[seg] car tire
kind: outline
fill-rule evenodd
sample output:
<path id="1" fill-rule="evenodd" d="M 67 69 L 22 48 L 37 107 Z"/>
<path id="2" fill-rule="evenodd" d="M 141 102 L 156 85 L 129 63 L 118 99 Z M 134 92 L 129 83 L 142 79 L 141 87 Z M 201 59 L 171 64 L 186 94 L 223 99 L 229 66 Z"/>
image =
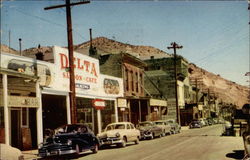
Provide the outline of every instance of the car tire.
<path id="1" fill-rule="evenodd" d="M 98 144 L 95 144 L 94 148 L 90 150 L 94 153 L 97 153 L 98 151 Z"/>
<path id="2" fill-rule="evenodd" d="M 139 138 L 137 137 L 136 141 L 135 139 L 135 144 L 139 144 Z"/>
<path id="3" fill-rule="evenodd" d="M 76 151 L 76 155 L 79 155 L 80 153 L 80 148 L 78 144 L 77 143 L 75 147 Z"/>
<path id="4" fill-rule="evenodd" d="M 119 144 L 119 147 L 126 147 L 126 141 L 127 143 L 126 137 L 123 137 L 122 141 L 123 142 Z"/>

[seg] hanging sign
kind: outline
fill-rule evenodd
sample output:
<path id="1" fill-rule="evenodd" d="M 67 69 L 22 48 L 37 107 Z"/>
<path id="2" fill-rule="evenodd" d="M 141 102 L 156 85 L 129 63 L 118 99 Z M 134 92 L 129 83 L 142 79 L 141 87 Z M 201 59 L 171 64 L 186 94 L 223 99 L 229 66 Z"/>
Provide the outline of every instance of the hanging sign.
<path id="1" fill-rule="evenodd" d="M 101 99 L 94 99 L 93 101 L 92 99 L 92 104 L 95 109 L 100 110 L 104 109 L 105 107 L 105 101 Z"/>

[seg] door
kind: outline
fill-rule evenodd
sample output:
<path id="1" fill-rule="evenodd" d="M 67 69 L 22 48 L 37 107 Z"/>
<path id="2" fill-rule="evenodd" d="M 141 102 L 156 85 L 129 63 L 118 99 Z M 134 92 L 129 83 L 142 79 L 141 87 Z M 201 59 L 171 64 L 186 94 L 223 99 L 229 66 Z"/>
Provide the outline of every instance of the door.
<path id="1" fill-rule="evenodd" d="M 22 149 L 21 128 L 21 110 L 19 109 L 11 109 L 11 146 L 21 149 Z"/>

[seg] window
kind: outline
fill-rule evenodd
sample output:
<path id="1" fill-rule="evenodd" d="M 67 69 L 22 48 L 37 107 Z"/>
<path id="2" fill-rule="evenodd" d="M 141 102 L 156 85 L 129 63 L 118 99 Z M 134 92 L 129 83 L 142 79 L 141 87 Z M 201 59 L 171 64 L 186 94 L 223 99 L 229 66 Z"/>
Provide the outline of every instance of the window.
<path id="1" fill-rule="evenodd" d="M 134 129 L 134 125 L 133 124 L 129 124 L 131 125 L 131 129 Z"/>
<path id="2" fill-rule="evenodd" d="M 136 91 L 138 94 L 139 90 L 139 85 L 138 81 L 139 79 L 137 71 L 135 74 L 135 77 L 136 81 L 135 79 L 136 85 Z"/>
<path id="3" fill-rule="evenodd" d="M 130 124 L 127 124 L 127 129 L 131 129 L 131 128 Z"/>
<path id="4" fill-rule="evenodd" d="M 28 117 L 29 111 L 28 113 L 28 108 L 22 108 L 22 126 L 24 127 L 28 127 L 29 123 L 28 125 L 28 119 L 29 115 Z"/>
<path id="5" fill-rule="evenodd" d="M 134 78 L 133 71 L 130 71 L 131 77 L 131 90 L 134 91 Z"/>
<path id="6" fill-rule="evenodd" d="M 128 76 L 129 78 L 129 73 L 128 69 L 125 69 L 125 81 L 126 91 L 130 90 L 129 89 L 129 83 Z"/>

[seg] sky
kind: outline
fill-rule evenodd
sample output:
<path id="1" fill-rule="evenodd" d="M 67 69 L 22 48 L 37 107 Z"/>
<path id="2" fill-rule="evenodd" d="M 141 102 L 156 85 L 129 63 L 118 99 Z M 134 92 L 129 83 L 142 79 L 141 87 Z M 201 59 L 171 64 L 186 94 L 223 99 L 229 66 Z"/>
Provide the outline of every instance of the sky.
<path id="1" fill-rule="evenodd" d="M 245 72 L 249 72 L 250 65 L 249 46 L 249 24 L 250 18 L 247 1 L 160 1 L 156 0 L 152 1 L 148 0 L 142 1 L 119 0 L 107 1 L 93 0 L 89 4 L 79 5 L 72 7 L 73 41 L 74 45 L 82 43 L 89 40 L 89 28 L 92 28 L 92 32 L 93 38 L 102 36 L 122 42 L 134 45 L 141 45 L 152 46 L 173 54 L 173 50 L 166 49 L 173 41 L 184 47 L 181 49 L 177 50 L 177 54 L 183 56 L 190 62 L 208 71 L 219 75 L 224 78 L 242 85 L 248 85 L 249 77 L 245 76 Z M 66 3 L 62 0 L 32 0 L 34 1 L 23 0 L 1 1 L 1 44 L 9 45 L 9 36 L 10 38 L 10 47 L 19 50 L 19 43 L 18 39 L 22 38 L 22 49 L 37 47 L 39 43 L 42 46 L 51 46 L 55 45 L 62 46 L 67 46 L 66 15 L 65 8 L 61 8 L 49 10 L 44 10 L 45 7 L 62 4 Z"/>

